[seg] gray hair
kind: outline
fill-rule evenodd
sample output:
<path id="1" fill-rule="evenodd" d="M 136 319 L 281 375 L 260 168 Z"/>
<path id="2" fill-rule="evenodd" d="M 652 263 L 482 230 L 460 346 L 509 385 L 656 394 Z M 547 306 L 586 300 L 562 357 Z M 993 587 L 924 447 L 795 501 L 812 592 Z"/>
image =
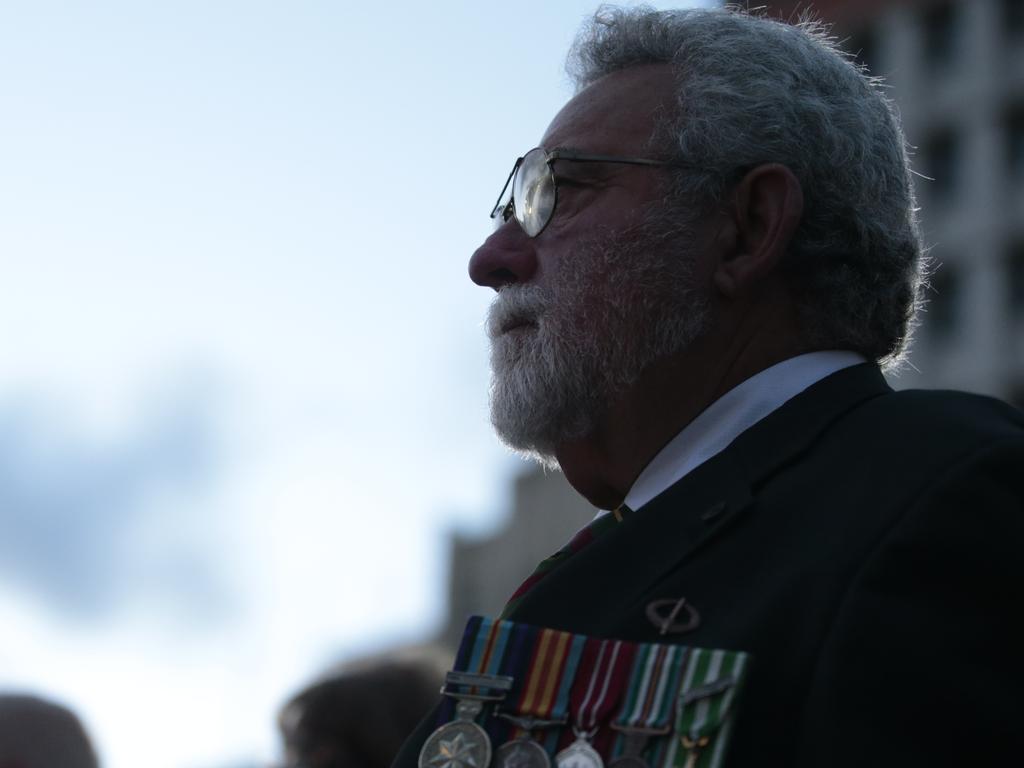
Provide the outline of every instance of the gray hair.
<path id="1" fill-rule="evenodd" d="M 798 178 L 804 193 L 804 214 L 782 266 L 795 290 L 804 340 L 814 348 L 848 348 L 890 367 L 903 358 L 913 328 L 923 270 L 923 255 L 904 138 L 894 106 L 881 91 L 881 84 L 839 51 L 823 26 L 808 19 L 792 25 L 735 9 L 656 11 L 646 6 L 627 10 L 602 5 L 576 38 L 567 67 L 579 91 L 606 74 L 636 65 L 670 62 L 675 73 L 678 108 L 658 131 L 667 130 L 673 154 L 701 169 L 679 172 L 672 185 L 672 200 L 704 208 L 721 203 L 746 170 L 772 161 L 787 166 Z"/>

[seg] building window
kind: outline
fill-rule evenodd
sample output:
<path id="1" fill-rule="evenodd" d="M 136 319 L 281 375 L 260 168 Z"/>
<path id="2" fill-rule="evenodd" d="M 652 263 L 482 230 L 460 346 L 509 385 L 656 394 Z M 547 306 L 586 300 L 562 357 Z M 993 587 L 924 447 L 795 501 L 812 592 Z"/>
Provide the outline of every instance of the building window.
<path id="1" fill-rule="evenodd" d="M 1024 179 L 1024 104 L 1018 104 L 1010 109 L 1007 114 L 1005 123 L 1006 153 L 1007 166 L 1011 175 L 1019 179 Z"/>
<path id="2" fill-rule="evenodd" d="M 923 321 L 923 325 L 929 337 L 943 342 L 953 336 L 959 322 L 961 282 L 958 271 L 947 264 L 941 264 L 930 279 L 928 288 L 926 310 Z"/>
<path id="3" fill-rule="evenodd" d="M 922 19 L 924 56 L 925 63 L 931 67 L 945 68 L 951 65 L 957 57 L 961 22 L 958 16 L 958 9 L 955 3 L 946 1 L 932 4 L 925 8 Z"/>
<path id="4" fill-rule="evenodd" d="M 1001 23 L 1007 37 L 1011 38 L 1018 38 L 1024 35 L 1024 0 L 1001 0 L 1002 11 L 1001 16 Z"/>
<path id="5" fill-rule="evenodd" d="M 1024 318 L 1024 240 L 1015 243 L 1010 247 L 1007 260 L 1007 278 L 1008 298 L 1013 315 Z"/>
<path id="6" fill-rule="evenodd" d="M 928 178 L 922 186 L 926 196 L 934 202 L 945 202 L 953 198 L 957 189 L 960 185 L 960 166 L 961 144 L 960 137 L 954 129 L 946 128 L 937 131 L 930 136 L 922 147 L 921 156 L 922 174 Z"/>

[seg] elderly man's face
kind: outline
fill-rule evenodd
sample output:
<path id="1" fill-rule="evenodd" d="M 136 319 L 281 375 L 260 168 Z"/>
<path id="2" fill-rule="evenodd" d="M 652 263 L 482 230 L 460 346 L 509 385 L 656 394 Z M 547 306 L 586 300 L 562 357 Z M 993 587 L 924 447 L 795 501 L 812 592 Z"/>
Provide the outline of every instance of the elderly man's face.
<path id="1" fill-rule="evenodd" d="M 693 269 L 693 213 L 665 206 L 667 171 L 658 167 L 555 161 L 554 169 L 558 184 L 557 205 L 549 225 L 535 238 L 527 238 L 513 218 L 497 230 L 474 254 L 470 262 L 471 279 L 498 291 L 489 313 L 487 327 L 492 346 L 491 419 L 499 435 L 509 446 L 549 461 L 560 444 L 592 432 L 605 409 L 651 362 L 685 347 L 700 332 L 706 314 L 704 292 L 696 290 Z M 663 157 L 665 151 L 650 145 L 656 122 L 663 110 L 673 109 L 672 78 L 667 66 L 636 67 L 607 76 L 573 98 L 552 121 L 540 145 L 548 151 L 559 148 L 624 157 Z"/>

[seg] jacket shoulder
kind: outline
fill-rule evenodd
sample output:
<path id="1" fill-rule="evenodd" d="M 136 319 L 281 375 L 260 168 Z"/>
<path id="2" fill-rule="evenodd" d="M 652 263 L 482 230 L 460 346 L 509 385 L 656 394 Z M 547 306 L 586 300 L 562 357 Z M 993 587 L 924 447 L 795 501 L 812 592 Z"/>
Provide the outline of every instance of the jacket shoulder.
<path id="1" fill-rule="evenodd" d="M 950 390 L 928 390 L 910 389 L 894 391 L 868 401 L 849 415 L 852 425 L 896 438 L 897 448 L 940 446 L 948 443 L 968 448 L 1005 440 L 1024 440 L 1024 413 L 1010 405 L 993 397 Z"/>

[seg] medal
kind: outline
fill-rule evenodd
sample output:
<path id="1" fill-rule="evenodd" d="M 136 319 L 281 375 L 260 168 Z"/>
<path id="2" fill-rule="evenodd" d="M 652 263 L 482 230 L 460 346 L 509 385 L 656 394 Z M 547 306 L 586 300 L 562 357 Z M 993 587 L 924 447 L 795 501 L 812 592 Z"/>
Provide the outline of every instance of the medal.
<path id="1" fill-rule="evenodd" d="M 649 768 L 642 755 L 652 737 L 663 737 L 671 732 L 676 703 L 682 681 L 682 672 L 688 649 L 679 646 L 651 645 L 640 645 L 635 657 L 629 680 L 629 685 L 621 708 L 611 727 L 620 732 L 615 751 L 618 755 L 611 763 L 610 768 Z M 661 752 L 666 739 L 662 739 L 655 752 Z M 653 760 L 653 765 L 659 765 L 662 760 Z"/>
<path id="2" fill-rule="evenodd" d="M 623 734 L 621 749 L 621 754 L 610 762 L 609 768 L 650 768 L 641 755 L 648 741 L 648 734 L 635 731 Z"/>
<path id="3" fill-rule="evenodd" d="M 456 709 L 456 720 L 446 724 L 434 731 L 424 744 L 420 753 L 418 763 L 419 768 L 487 768 L 491 758 L 491 745 L 487 733 L 473 721 L 482 709 L 481 701 L 463 700 L 458 702 Z"/>
<path id="4" fill-rule="evenodd" d="M 508 741 L 496 750 L 494 764 L 496 768 L 550 768 L 550 759 L 545 749 L 528 735 Z"/>
<path id="5" fill-rule="evenodd" d="M 586 641 L 584 636 L 549 630 L 540 630 L 531 637 L 532 647 L 528 653 L 529 667 L 525 674 L 517 676 L 524 681 L 521 690 L 514 691 L 496 714 L 516 726 L 513 739 L 501 746 L 496 754 L 496 768 L 550 768 L 551 762 L 548 749 L 533 739 L 534 731 L 566 725 L 570 694 Z M 552 751 L 557 734 L 552 733 L 548 739 Z"/>
<path id="6" fill-rule="evenodd" d="M 551 768 L 551 761 L 547 751 L 543 746 L 532 738 L 532 732 L 539 728 L 548 728 L 565 725 L 565 719 L 549 720 L 540 720 L 527 717 L 521 717 L 497 711 L 498 716 L 510 721 L 516 725 L 519 733 L 516 737 L 502 745 L 495 753 L 495 768 Z"/>
<path id="7" fill-rule="evenodd" d="M 573 731 L 577 739 L 556 755 L 557 768 L 604 768 L 603 760 L 591 742 L 598 732 L 607 715 L 616 707 L 628 679 L 627 671 L 631 668 L 638 646 L 634 644 L 616 640 L 588 639 L 572 694 L 570 704 L 573 715 Z"/>
<path id="8" fill-rule="evenodd" d="M 513 678 L 497 674 L 502 663 L 512 626 L 474 617 L 469 623 L 456 657 L 456 668 L 447 674 L 441 694 L 455 701 L 454 719 L 440 726 L 424 742 L 418 757 L 418 768 L 488 768 L 493 753 L 489 735 L 476 721 L 486 703 L 502 701 L 514 683 Z"/>
<path id="9" fill-rule="evenodd" d="M 556 755 L 556 764 L 558 768 L 604 768 L 602 759 L 599 754 L 591 745 L 589 740 L 594 735 L 578 729 L 573 729 L 577 739 L 566 748 Z"/>
<path id="10" fill-rule="evenodd" d="M 715 650 L 692 649 L 681 689 L 675 731 L 679 734 L 678 751 L 671 763 L 682 768 L 719 768 L 724 758 L 725 749 L 719 742 L 727 742 L 732 709 L 745 673 L 747 654 Z"/>
<path id="11" fill-rule="evenodd" d="M 544 747 L 532 738 L 532 732 L 538 728 L 547 728 L 564 725 L 565 720 L 539 720 L 527 717 L 521 717 L 502 712 L 496 712 L 498 716 L 510 721 L 518 727 L 519 735 L 499 747 L 495 754 L 495 768 L 550 768 L 551 762 L 547 752 Z"/>
<path id="12" fill-rule="evenodd" d="M 445 697 L 438 711 L 437 728 L 425 741 L 419 755 L 418 768 L 606 768 L 721 768 L 725 758 L 734 712 L 749 661 L 745 653 L 600 639 L 508 621 L 471 617 L 442 691 Z"/>
<path id="13" fill-rule="evenodd" d="M 706 735 L 695 739 L 691 739 L 685 735 L 681 737 L 682 746 L 686 751 L 687 756 L 683 768 L 696 768 L 697 762 L 703 749 L 707 746 L 710 740 Z"/>

